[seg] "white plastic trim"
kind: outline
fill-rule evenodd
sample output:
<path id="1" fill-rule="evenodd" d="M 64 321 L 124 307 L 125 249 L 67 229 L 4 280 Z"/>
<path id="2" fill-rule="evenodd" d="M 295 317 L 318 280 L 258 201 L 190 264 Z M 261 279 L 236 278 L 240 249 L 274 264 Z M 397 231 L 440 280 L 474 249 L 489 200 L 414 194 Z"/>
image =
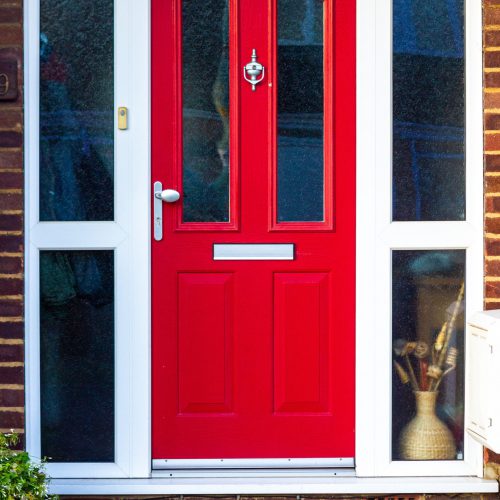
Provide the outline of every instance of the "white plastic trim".
<path id="1" fill-rule="evenodd" d="M 231 494 L 261 495 L 266 494 L 283 495 L 320 494 L 340 494 L 375 495 L 391 493 L 396 494 L 431 493 L 498 493 L 498 482 L 472 478 L 443 477 L 437 478 L 408 477 L 392 478 L 350 478 L 346 477 L 326 478 L 307 478 L 301 477 L 273 478 L 253 477 L 255 478 L 219 479 L 196 478 L 190 479 L 159 479 L 155 478 L 146 480 L 54 480 L 50 487 L 51 493 L 71 495 L 85 494 L 90 495 L 154 494 L 173 495 L 194 495 Z"/>
<path id="2" fill-rule="evenodd" d="M 25 0 L 24 16 L 25 36 L 25 85 L 26 217 L 25 229 L 26 239 L 26 436 L 27 449 L 35 458 L 41 455 L 40 437 L 39 336 L 39 253 L 40 249 L 115 250 L 115 463 L 51 463 L 46 467 L 51 477 L 145 477 L 151 474 L 150 428 L 150 276 L 149 228 L 150 176 L 150 11 L 148 1 L 115 0 L 115 69 L 114 74 L 115 106 L 128 106 L 130 118 L 128 131 L 118 131 L 115 123 L 115 222 L 39 222 L 38 212 L 39 96 L 39 0 Z"/>
<path id="3" fill-rule="evenodd" d="M 149 156 L 150 126 L 149 1 L 122 0 L 115 2 L 121 17 L 117 27 L 118 44 L 116 82 L 118 104 L 130 109 L 130 130 L 116 142 L 117 151 L 116 194 L 116 223 L 38 223 L 38 0 L 25 0 L 25 65 L 26 99 L 25 143 L 26 159 L 26 329 L 27 449 L 35 456 L 40 456 L 39 371 L 38 250 L 43 249 L 116 249 L 117 297 L 117 362 L 120 378 L 117 387 L 117 464 L 50 464 L 49 473 L 54 477 L 87 477 L 92 479 L 54 479 L 51 488 L 55 494 L 184 494 L 245 493 L 250 494 L 353 493 L 413 493 L 494 492 L 499 490 L 496 482 L 450 475 L 481 475 L 481 447 L 467 441 L 465 462 L 391 463 L 386 452 L 390 440 L 389 397 L 390 363 L 377 378 L 373 360 L 387 358 L 387 345 L 375 341 L 374 331 L 387 342 L 387 308 L 389 304 L 389 248 L 467 248 L 468 307 L 472 310 L 482 308 L 482 255 L 481 14 L 479 1 L 467 0 L 467 202 L 468 221 L 462 223 L 388 224 L 390 176 L 386 162 L 390 151 L 390 108 L 387 104 L 388 68 L 387 36 L 390 31 L 390 0 L 358 0 L 357 38 L 358 42 L 357 85 L 358 163 L 357 305 L 357 380 L 356 471 L 358 476 L 392 475 L 400 478 L 315 478 L 293 477 L 251 480 L 243 477 L 231 479 L 147 478 L 151 475 L 150 386 L 150 296 L 149 206 L 150 200 Z M 443 475 L 438 478 L 408 476 Z M 112 479 L 126 476 L 145 479 Z M 365 250 L 375 248 L 375 256 Z"/>
<path id="4" fill-rule="evenodd" d="M 482 40 L 481 1 L 465 0 L 466 80 L 466 222 L 391 222 L 392 93 L 391 68 L 392 34 L 392 0 L 357 0 L 357 261 L 357 312 L 356 327 L 357 349 L 356 419 L 356 472 L 358 476 L 482 476 L 482 447 L 465 434 L 464 461 L 436 461 L 408 462 L 391 460 L 391 342 L 391 249 L 442 249 L 453 248 L 466 250 L 467 316 L 482 308 L 483 292 L 483 241 L 482 104 Z"/>

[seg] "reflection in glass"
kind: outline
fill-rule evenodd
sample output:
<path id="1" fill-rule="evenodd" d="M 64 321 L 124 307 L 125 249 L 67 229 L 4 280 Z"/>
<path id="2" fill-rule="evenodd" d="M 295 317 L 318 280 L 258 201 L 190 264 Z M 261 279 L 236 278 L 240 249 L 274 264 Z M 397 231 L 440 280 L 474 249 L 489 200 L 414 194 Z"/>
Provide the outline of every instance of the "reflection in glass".
<path id="1" fill-rule="evenodd" d="M 183 122 L 183 222 L 225 222 L 229 220 L 229 41 L 228 0 L 208 0 L 203 3 L 183 0 L 182 7 L 183 44 L 182 48 Z"/>
<path id="2" fill-rule="evenodd" d="M 289 221 L 324 221 L 324 204 L 323 105 L 323 0 L 278 0 L 278 139 L 278 200 L 277 204 L 278 222 Z"/>
<path id="3" fill-rule="evenodd" d="M 114 91 L 113 82 L 114 52 L 113 35 L 113 0 L 41 0 L 40 5 L 40 221 L 53 221 L 113 220 L 113 177 L 114 163 L 113 126 Z"/>
<path id="4" fill-rule="evenodd" d="M 393 374 L 392 397 L 392 460 L 463 459 L 464 417 L 464 303 L 465 250 L 398 250 L 392 252 L 392 270 L 393 276 L 392 295 Z M 438 399 L 434 410 L 434 398 Z M 414 418 L 418 412 L 419 418 Z"/>
<path id="5" fill-rule="evenodd" d="M 42 455 L 55 462 L 114 462 L 114 274 L 113 251 L 41 251 L 40 256 L 40 284 L 41 290 L 40 319 L 41 373 L 41 427 Z"/>
<path id="6" fill-rule="evenodd" d="M 398 221 L 411 220 L 465 220 L 464 101 L 464 0 L 394 0 L 393 5 L 393 199 L 393 219 Z"/>

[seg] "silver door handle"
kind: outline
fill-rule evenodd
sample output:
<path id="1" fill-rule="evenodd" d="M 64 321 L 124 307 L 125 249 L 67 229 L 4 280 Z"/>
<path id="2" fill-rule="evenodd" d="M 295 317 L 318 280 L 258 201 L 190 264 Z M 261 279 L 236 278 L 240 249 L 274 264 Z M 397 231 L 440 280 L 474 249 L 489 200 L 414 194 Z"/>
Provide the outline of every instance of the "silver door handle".
<path id="1" fill-rule="evenodd" d="M 168 203 L 172 203 L 178 201 L 180 198 L 180 194 L 178 191 L 171 189 L 167 189 L 165 190 L 161 190 L 155 191 L 155 196 L 156 198 Z"/>
<path id="2" fill-rule="evenodd" d="M 180 199 L 180 194 L 178 191 L 171 189 L 163 189 L 162 183 L 158 181 L 154 183 L 153 190 L 153 215 L 154 239 L 157 241 L 161 241 L 163 237 L 163 218 L 162 214 L 163 210 L 163 202 L 174 203 Z"/>

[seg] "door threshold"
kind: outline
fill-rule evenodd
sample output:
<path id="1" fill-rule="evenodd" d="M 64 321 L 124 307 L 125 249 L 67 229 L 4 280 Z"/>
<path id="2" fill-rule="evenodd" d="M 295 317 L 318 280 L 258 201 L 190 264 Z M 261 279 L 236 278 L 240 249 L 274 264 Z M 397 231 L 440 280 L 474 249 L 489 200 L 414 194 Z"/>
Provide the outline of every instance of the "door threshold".
<path id="1" fill-rule="evenodd" d="M 498 482 L 493 480 L 485 480 L 475 477 L 409 477 L 369 478 L 347 477 L 325 478 L 310 478 L 290 477 L 286 479 L 280 478 L 176 478 L 155 478 L 145 479 L 52 479 L 49 486 L 50 493 L 61 495 L 206 495 L 294 495 L 317 494 L 384 495 L 408 494 L 497 493 L 499 487 Z"/>
<path id="2" fill-rule="evenodd" d="M 228 459 L 224 458 L 214 459 L 152 459 L 152 470 L 191 469 L 284 469 L 293 468 L 297 469 L 308 468 L 354 468 L 354 458 L 340 457 L 335 458 L 293 458 L 259 459 Z"/>
<path id="3" fill-rule="evenodd" d="M 347 477 L 355 477 L 355 471 L 354 467 L 308 468 L 250 468 L 246 469 L 242 468 L 206 469 L 180 469 L 152 470 L 152 478 L 206 478 L 210 479 L 217 478 L 239 478 L 243 479 L 264 478 L 280 478 L 299 477 L 303 478 L 314 477 L 318 478 Z"/>

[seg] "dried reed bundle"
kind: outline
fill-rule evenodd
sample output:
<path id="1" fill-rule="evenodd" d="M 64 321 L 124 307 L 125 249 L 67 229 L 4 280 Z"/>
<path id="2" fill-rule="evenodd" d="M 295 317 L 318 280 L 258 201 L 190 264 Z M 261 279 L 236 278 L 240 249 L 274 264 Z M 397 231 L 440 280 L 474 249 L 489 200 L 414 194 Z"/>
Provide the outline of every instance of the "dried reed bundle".
<path id="1" fill-rule="evenodd" d="M 439 339 L 442 344 L 438 350 L 438 339 L 436 339 L 435 348 L 438 353 L 437 358 L 431 367 L 429 367 L 428 374 L 433 379 L 430 384 L 429 390 L 434 391 L 437 389 L 443 376 L 452 370 L 443 371 L 443 367 L 448 356 L 449 344 L 460 309 L 463 301 L 464 295 L 465 284 L 462 282 L 457 299 L 454 305 L 453 312 L 449 321 L 445 322 L 446 326 L 446 333 L 443 340 Z M 439 376 L 432 377 L 429 373 L 431 370 L 435 376 L 440 372 Z M 458 355 L 458 350 L 455 356 L 455 364 L 456 362 L 456 355 Z"/>
<path id="2" fill-rule="evenodd" d="M 423 341 L 410 341 L 398 338 L 394 343 L 393 347 L 395 354 L 405 360 L 406 369 L 399 362 L 394 362 L 395 369 L 402 383 L 406 385 L 410 382 L 414 391 L 436 391 L 443 377 L 455 369 L 457 365 L 458 349 L 449 345 L 464 298 L 464 282 L 462 282 L 457 298 L 453 305 L 452 315 L 443 324 L 432 346 Z M 411 354 L 418 360 L 418 369 L 419 381 L 417 379 L 413 365 L 410 359 Z"/>
<path id="3" fill-rule="evenodd" d="M 407 373 L 404 369 L 398 362 L 394 361 L 394 365 L 401 382 L 405 385 L 409 383 L 410 379 Z"/>

